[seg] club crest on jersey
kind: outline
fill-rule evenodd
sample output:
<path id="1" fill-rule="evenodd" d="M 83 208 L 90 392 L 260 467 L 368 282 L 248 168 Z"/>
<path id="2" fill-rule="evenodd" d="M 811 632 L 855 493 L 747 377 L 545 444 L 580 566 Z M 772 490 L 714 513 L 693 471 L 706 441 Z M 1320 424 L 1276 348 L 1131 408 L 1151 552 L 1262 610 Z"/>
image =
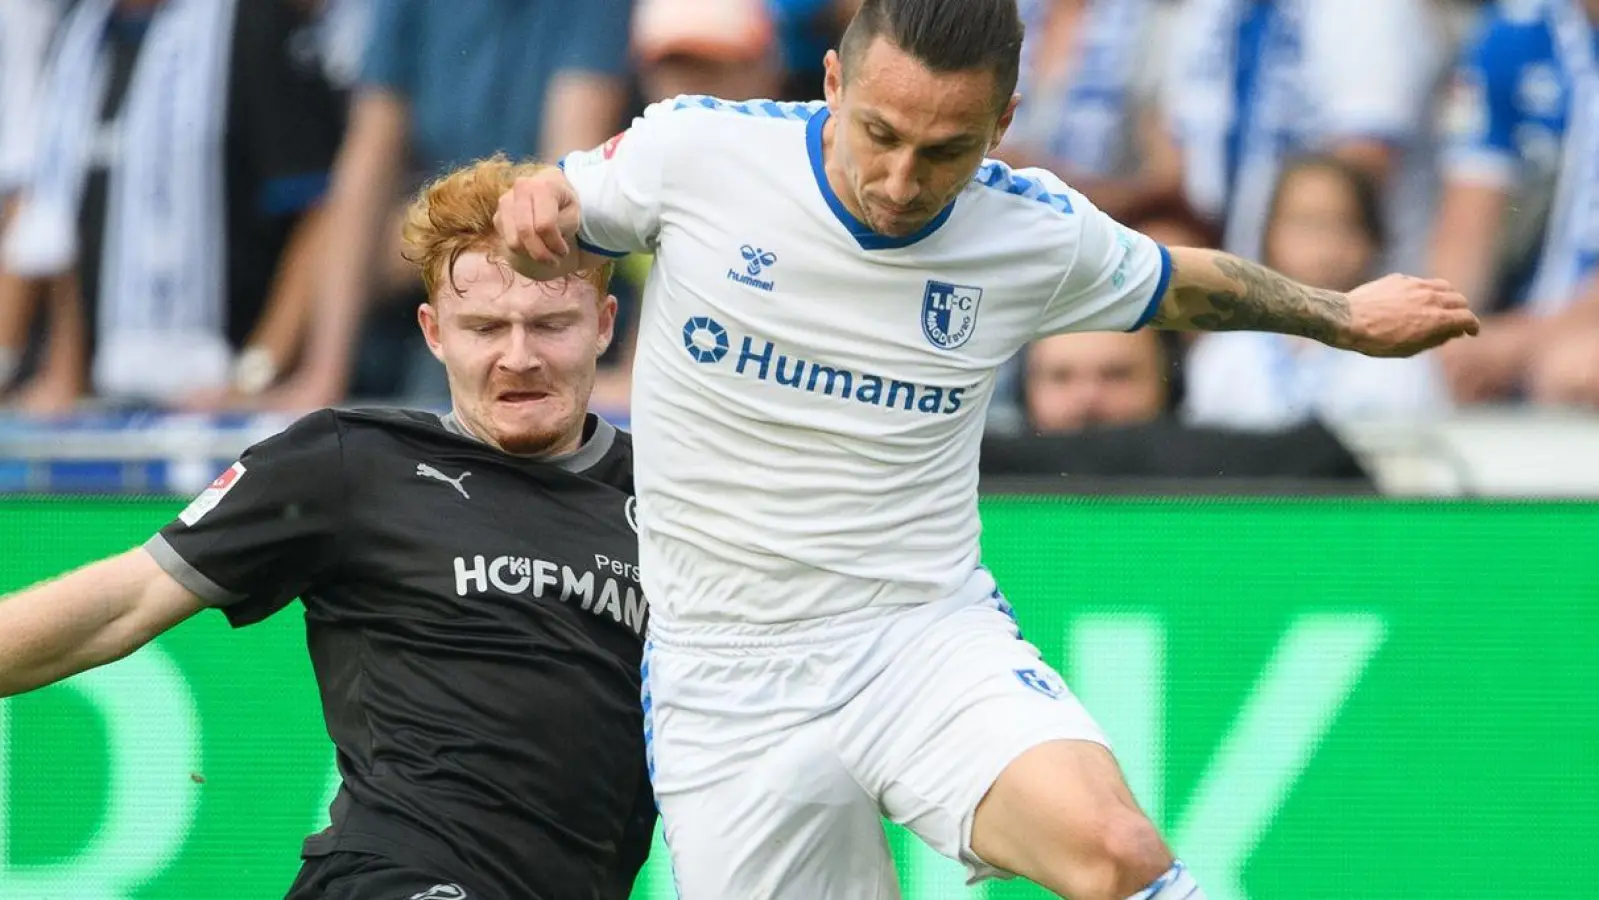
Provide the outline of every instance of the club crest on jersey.
<path id="1" fill-rule="evenodd" d="M 936 347 L 946 350 L 956 349 L 966 344 L 974 333 L 983 289 L 978 287 L 958 285 L 930 280 L 926 285 L 921 313 L 922 327 L 925 337 Z"/>

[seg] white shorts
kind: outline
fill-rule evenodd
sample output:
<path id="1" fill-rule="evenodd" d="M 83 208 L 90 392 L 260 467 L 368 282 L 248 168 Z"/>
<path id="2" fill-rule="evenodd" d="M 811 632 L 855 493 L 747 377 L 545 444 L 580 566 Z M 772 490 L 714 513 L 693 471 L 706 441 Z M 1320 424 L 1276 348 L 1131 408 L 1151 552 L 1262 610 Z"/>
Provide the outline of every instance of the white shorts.
<path id="1" fill-rule="evenodd" d="M 1004 768 L 1024 751 L 1045 742 L 1069 738 L 1107 744 L 1101 730 L 1033 646 L 1022 640 L 1003 600 L 996 597 L 948 614 L 887 651 L 876 641 L 842 643 L 889 655 L 884 660 L 840 659 L 840 642 L 822 637 L 808 644 L 724 640 L 715 647 L 650 640 L 644 666 L 647 749 L 681 900 L 887 900 L 900 897 L 881 817 L 903 824 L 941 854 L 966 864 L 973 880 L 1007 876 L 976 858 L 970 844 L 975 809 Z M 858 692 L 839 704 L 813 705 L 841 666 L 876 671 Z"/>

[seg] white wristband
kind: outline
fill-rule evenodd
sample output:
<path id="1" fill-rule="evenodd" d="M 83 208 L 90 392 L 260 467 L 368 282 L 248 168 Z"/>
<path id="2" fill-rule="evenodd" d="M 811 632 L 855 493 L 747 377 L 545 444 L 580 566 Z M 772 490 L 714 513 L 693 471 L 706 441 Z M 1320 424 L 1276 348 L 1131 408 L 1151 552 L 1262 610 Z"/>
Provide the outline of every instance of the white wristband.
<path id="1" fill-rule="evenodd" d="M 21 353 L 13 348 L 0 347 L 0 388 L 7 386 L 16 374 L 21 362 Z"/>
<path id="2" fill-rule="evenodd" d="M 260 346 L 250 346 L 240 353 L 234 363 L 232 373 L 232 385 L 241 395 L 252 396 L 262 393 L 275 382 L 279 374 L 279 368 L 268 349 Z"/>

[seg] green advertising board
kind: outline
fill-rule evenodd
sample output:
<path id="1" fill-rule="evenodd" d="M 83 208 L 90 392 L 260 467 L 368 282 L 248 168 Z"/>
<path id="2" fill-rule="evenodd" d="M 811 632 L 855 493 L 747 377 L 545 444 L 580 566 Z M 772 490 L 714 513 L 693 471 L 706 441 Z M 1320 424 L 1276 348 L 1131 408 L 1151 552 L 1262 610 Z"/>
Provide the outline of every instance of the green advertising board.
<path id="1" fill-rule="evenodd" d="M 1567 897 L 1599 843 L 1599 504 L 989 498 L 984 503 L 985 557 L 1018 610 L 1024 632 L 1064 674 L 1113 739 L 1135 790 L 1214 900 Z M 299 840 L 323 823 L 334 774 L 295 607 L 261 625 L 233 633 L 219 615 L 201 615 L 124 662 L 0 704 L 0 897 L 33 900 L 243 900 L 279 897 L 295 872 Z M 0 501 L 0 590 L 10 590 L 136 543 L 177 511 L 172 501 Z M 1043 892 L 1013 882 L 964 888 L 959 868 L 895 833 L 906 898 L 1043 898 Z M 672 897 L 659 846 L 637 896 Z"/>

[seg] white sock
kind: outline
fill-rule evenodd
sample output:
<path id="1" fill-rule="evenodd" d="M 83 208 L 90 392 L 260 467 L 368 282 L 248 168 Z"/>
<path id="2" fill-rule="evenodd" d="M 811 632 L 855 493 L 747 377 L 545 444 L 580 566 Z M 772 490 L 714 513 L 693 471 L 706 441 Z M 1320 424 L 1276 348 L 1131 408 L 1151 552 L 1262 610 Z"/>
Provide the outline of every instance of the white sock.
<path id="1" fill-rule="evenodd" d="M 1183 862 L 1176 860 L 1172 866 L 1149 886 L 1131 896 L 1127 900 L 1206 900 L 1205 895 Z"/>

